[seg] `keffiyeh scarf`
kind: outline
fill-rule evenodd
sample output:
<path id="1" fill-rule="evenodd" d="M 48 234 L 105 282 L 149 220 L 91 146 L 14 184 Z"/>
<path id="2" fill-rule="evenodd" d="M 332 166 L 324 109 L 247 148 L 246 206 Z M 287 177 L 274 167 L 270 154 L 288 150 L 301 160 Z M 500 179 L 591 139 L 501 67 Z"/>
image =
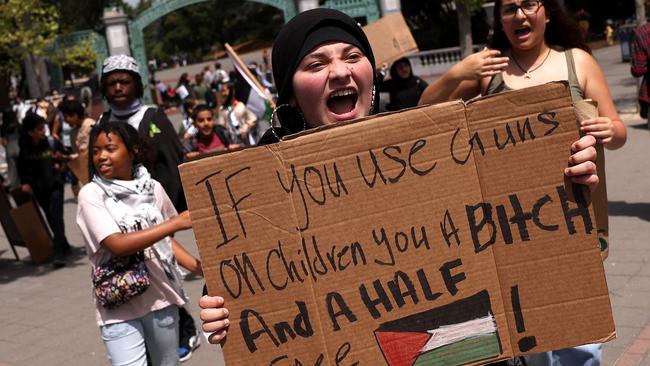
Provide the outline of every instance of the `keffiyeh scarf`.
<path id="1" fill-rule="evenodd" d="M 153 227 L 165 221 L 161 211 L 156 207 L 154 191 L 155 183 L 145 167 L 138 164 L 134 169 L 133 180 L 107 179 L 95 174 L 92 181 L 100 187 L 105 194 L 104 200 L 110 200 L 114 202 L 109 212 L 119 227 L 122 233 L 134 232 Z M 182 288 L 182 276 L 174 255 L 170 238 L 166 237 L 151 246 L 151 251 L 159 260 L 163 269 L 174 289 L 181 297 L 185 298 Z"/>

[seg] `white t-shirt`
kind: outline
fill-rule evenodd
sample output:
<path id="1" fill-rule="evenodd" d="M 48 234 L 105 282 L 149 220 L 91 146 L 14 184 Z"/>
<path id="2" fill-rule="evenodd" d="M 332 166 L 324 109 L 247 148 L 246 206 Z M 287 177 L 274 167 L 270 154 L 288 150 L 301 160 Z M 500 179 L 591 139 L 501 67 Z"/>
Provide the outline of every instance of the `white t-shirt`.
<path id="1" fill-rule="evenodd" d="M 147 268 L 149 272 L 150 284 L 149 288 L 143 293 L 114 309 L 108 309 L 101 306 L 92 295 L 96 308 L 96 319 L 99 326 L 140 318 L 149 313 L 166 307 L 172 304 L 180 306 L 184 305 L 185 301 L 173 288 L 151 248 L 144 249 Z M 110 200 L 104 201 L 105 192 L 96 184 L 92 182 L 83 187 L 80 192 L 78 198 L 77 223 L 85 240 L 86 248 L 90 261 L 93 266 L 103 263 L 114 256 L 111 252 L 101 245 L 102 240 L 114 233 L 120 233 L 120 229 L 110 213 L 115 204 Z M 154 189 L 155 203 L 166 220 L 178 214 L 160 183 L 156 182 Z"/>

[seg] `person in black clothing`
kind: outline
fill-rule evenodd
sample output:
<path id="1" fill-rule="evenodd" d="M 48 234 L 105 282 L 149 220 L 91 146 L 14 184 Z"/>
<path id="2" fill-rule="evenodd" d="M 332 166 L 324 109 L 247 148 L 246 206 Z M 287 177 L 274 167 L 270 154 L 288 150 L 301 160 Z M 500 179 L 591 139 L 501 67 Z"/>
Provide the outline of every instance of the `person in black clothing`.
<path id="1" fill-rule="evenodd" d="M 32 194 L 43 210 L 54 235 L 54 259 L 53 264 L 55 268 L 65 267 L 64 256 L 71 248 L 65 235 L 63 204 L 64 165 L 62 147 L 57 143 L 57 149 L 52 148 L 48 142 L 45 129 L 46 120 L 35 113 L 29 113 L 23 120 L 23 133 L 19 141 L 20 151 L 18 158 L 18 172 L 22 191 Z"/>
<path id="2" fill-rule="evenodd" d="M 409 59 L 405 57 L 394 62 L 390 69 L 390 79 L 381 84 L 381 92 L 389 92 L 390 101 L 385 108 L 390 111 L 395 111 L 416 106 L 422 93 L 428 85 L 424 80 L 414 75 L 412 69 Z"/>
<path id="3" fill-rule="evenodd" d="M 174 127 L 162 109 L 142 104 L 143 86 L 136 60 L 126 55 L 109 56 L 105 61 L 101 79 L 102 91 L 108 102 L 109 108 L 99 119 L 100 124 L 107 121 L 119 121 L 128 123 L 137 129 L 147 148 L 148 155 L 145 160 L 145 165 L 154 179 L 160 182 L 178 212 L 186 211 L 187 207 L 180 179 L 178 167 L 184 160 L 183 148 Z"/>

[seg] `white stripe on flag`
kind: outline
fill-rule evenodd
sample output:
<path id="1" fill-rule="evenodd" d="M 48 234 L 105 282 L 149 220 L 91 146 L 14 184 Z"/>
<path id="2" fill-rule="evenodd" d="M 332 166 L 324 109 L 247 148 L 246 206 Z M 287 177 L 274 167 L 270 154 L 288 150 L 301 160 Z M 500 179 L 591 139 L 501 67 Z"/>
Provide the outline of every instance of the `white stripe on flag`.
<path id="1" fill-rule="evenodd" d="M 456 324 L 442 326 L 437 329 L 426 331 L 432 335 L 428 342 L 422 348 L 422 353 L 450 344 L 458 342 L 471 337 L 491 334 L 496 332 L 497 328 L 495 320 L 491 313 L 488 316 Z"/>
<path id="2" fill-rule="evenodd" d="M 227 49 L 226 52 L 235 67 L 239 73 L 256 93 L 262 98 L 267 99 L 266 93 L 258 88 L 258 83 L 250 79 L 249 73 L 243 70 L 249 71 L 246 65 L 243 65 L 238 62 L 237 58 L 232 55 Z"/>

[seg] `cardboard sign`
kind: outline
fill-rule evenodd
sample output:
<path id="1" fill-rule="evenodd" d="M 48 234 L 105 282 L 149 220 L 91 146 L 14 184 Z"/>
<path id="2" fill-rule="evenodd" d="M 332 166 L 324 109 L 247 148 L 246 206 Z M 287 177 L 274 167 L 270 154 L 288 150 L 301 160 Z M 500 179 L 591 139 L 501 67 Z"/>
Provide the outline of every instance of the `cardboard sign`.
<path id="1" fill-rule="evenodd" d="M 599 183 L 595 191 L 591 194 L 593 203 L 598 239 L 600 247 L 602 260 L 604 260 L 608 257 L 609 251 L 608 209 L 607 186 L 606 182 L 605 161 L 605 151 L 602 143 L 596 144 L 597 155 L 596 164 Z M 578 121 L 595 118 L 598 117 L 597 102 L 590 100 L 582 100 L 575 103 L 576 114 Z"/>
<path id="2" fill-rule="evenodd" d="M 418 47 L 401 12 L 397 12 L 388 15 L 375 22 L 363 27 L 363 29 L 372 47 L 376 63 L 379 66 L 385 63 L 389 64 L 398 59 L 418 51 Z"/>
<path id="3" fill-rule="evenodd" d="M 10 211 L 10 215 L 13 220 L 20 235 L 31 256 L 33 263 L 38 264 L 43 263 L 50 259 L 53 253 L 53 245 L 52 238 L 44 218 L 39 211 L 34 201 L 30 200 L 19 205 Z"/>
<path id="4" fill-rule="evenodd" d="M 579 138 L 575 114 L 566 83 L 554 83 L 477 100 L 467 105 L 459 101 L 407 110 L 311 131 L 276 144 L 243 150 L 180 165 L 180 169 L 209 292 L 225 297 L 232 321 L 223 350 L 227 365 L 428 365 L 484 364 L 512 356 L 610 340 L 615 333 L 604 272 L 597 243 L 593 211 L 579 189 L 563 183 L 571 144 Z M 568 191 L 574 192 L 578 202 L 570 201 Z"/>
<path id="5" fill-rule="evenodd" d="M 83 153 L 75 154 L 75 156 L 68 161 L 67 164 L 68 167 L 79 181 L 84 185 L 89 183 L 88 158 L 88 154 L 85 150 Z"/>

